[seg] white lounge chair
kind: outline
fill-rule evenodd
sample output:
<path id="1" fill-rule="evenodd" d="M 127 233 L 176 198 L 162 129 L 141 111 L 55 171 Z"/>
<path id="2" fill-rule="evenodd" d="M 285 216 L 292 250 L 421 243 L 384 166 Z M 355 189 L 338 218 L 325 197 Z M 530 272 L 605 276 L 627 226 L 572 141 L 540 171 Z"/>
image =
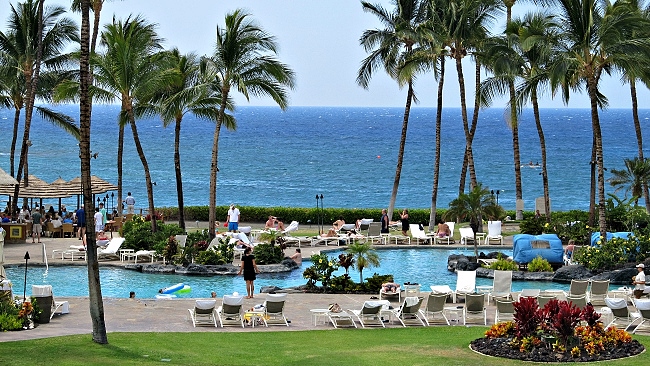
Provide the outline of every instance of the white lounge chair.
<path id="1" fill-rule="evenodd" d="M 495 299 L 496 304 L 495 323 L 496 324 L 502 321 L 507 320 L 513 320 L 515 311 L 513 305 L 514 301 L 507 299 Z"/>
<path id="2" fill-rule="evenodd" d="M 381 223 L 379 222 L 371 222 L 368 226 L 367 240 L 372 244 L 385 244 L 385 237 L 381 235 Z"/>
<path id="3" fill-rule="evenodd" d="M 350 314 L 344 311 L 339 312 L 335 313 L 330 311 L 328 314 L 328 317 L 334 328 L 345 327 L 351 327 L 358 328 L 354 320 Z"/>
<path id="4" fill-rule="evenodd" d="M 481 315 L 484 325 L 487 325 L 487 317 L 485 305 L 485 293 L 479 294 L 466 294 L 466 300 L 465 305 L 463 309 L 463 324 L 465 325 L 470 315 Z"/>
<path id="5" fill-rule="evenodd" d="M 380 315 L 382 309 L 382 305 L 375 302 L 366 301 L 360 310 L 349 309 L 350 312 L 355 315 L 359 322 L 364 329 L 367 326 L 378 326 L 385 327 Z"/>
<path id="6" fill-rule="evenodd" d="M 426 244 L 428 241 L 428 244 L 433 244 L 433 238 L 429 236 L 427 236 L 425 232 L 419 228 L 419 224 L 410 224 L 409 227 L 410 233 L 411 231 L 411 236 L 416 240 L 416 244 L 419 244 L 420 241 L 422 241 Z"/>
<path id="7" fill-rule="evenodd" d="M 589 284 L 589 280 L 577 280 L 573 279 L 571 282 L 569 291 L 565 292 L 565 296 L 586 296 L 587 294 L 587 289 Z"/>
<path id="8" fill-rule="evenodd" d="M 499 244 L 503 245 L 503 237 L 501 233 L 502 222 L 500 221 L 488 221 L 488 232 L 485 238 L 485 243 L 486 245 L 490 244 L 491 241 L 499 241 Z"/>
<path id="9" fill-rule="evenodd" d="M 212 299 L 206 300 L 196 300 L 194 309 L 188 309 L 188 311 L 194 327 L 202 325 L 217 326 L 216 300 Z"/>
<path id="10" fill-rule="evenodd" d="M 492 289 L 488 295 L 488 303 L 492 299 L 497 297 L 506 299 L 510 298 L 510 296 L 512 289 L 512 271 L 494 270 L 494 276 Z"/>
<path id="11" fill-rule="evenodd" d="M 425 326 L 425 322 L 422 320 L 420 310 L 423 299 L 422 297 L 406 297 L 400 308 L 393 311 L 393 314 L 405 328 L 407 325 L 418 325 Z"/>
<path id="12" fill-rule="evenodd" d="M 635 299 L 635 307 L 639 312 L 641 316 L 642 321 L 636 326 L 632 332 L 633 334 L 643 325 L 647 327 L 646 322 L 650 321 L 650 300 L 644 299 Z"/>
<path id="13" fill-rule="evenodd" d="M 523 297 L 531 297 L 536 298 L 540 296 L 540 292 L 542 292 L 538 289 L 522 289 L 520 293 L 518 295 L 517 300 L 521 299 Z"/>
<path id="14" fill-rule="evenodd" d="M 227 325 L 233 325 L 237 326 L 241 325 L 242 328 L 244 328 L 244 318 L 242 314 L 243 296 L 237 295 L 236 296 L 230 295 L 224 295 L 223 297 L 222 306 L 217 309 L 217 313 L 222 327 L 225 327 Z"/>
<path id="15" fill-rule="evenodd" d="M 98 249 L 97 255 L 97 259 L 105 258 L 106 257 L 111 258 L 115 258 L 120 259 L 119 253 L 120 247 L 124 243 L 125 239 L 120 237 L 121 238 L 115 238 L 111 239 L 105 249 Z"/>
<path id="16" fill-rule="evenodd" d="M 420 312 L 424 320 L 428 326 L 436 320 L 436 315 L 440 315 L 447 325 L 449 325 L 449 321 L 444 313 L 445 304 L 448 296 L 447 294 L 435 294 L 433 293 L 429 295 L 426 308 L 423 311 L 421 308 Z"/>
<path id="17" fill-rule="evenodd" d="M 178 243 L 178 246 L 182 248 L 184 248 L 186 244 L 187 237 L 189 237 L 186 235 L 177 235 L 176 234 L 175 239 Z"/>
<path id="18" fill-rule="evenodd" d="M 297 221 L 293 221 L 284 229 L 286 230 L 282 231 L 282 234 L 290 234 L 290 233 L 295 231 L 298 230 L 299 224 L 299 222 Z"/>
<path id="19" fill-rule="evenodd" d="M 40 319 L 42 324 L 48 322 L 60 309 L 60 314 L 69 314 L 69 301 L 63 301 L 60 302 L 55 300 L 53 295 L 52 286 L 50 285 L 32 285 L 32 296 L 36 298 L 37 303 L 43 312 Z"/>
<path id="20" fill-rule="evenodd" d="M 284 310 L 287 294 L 283 293 L 281 294 L 268 294 L 266 300 L 264 304 L 265 312 L 265 316 L 261 319 L 263 319 L 266 326 L 271 325 L 282 325 L 289 326 L 288 320 L 284 314 Z"/>
<path id="21" fill-rule="evenodd" d="M 148 258 L 152 261 L 150 262 L 153 263 L 155 259 L 156 255 L 156 251 L 152 250 L 139 250 L 141 251 L 136 251 L 134 255 L 135 257 L 135 262 L 137 265 L 138 259 L 138 258 L 143 257 Z"/>
<path id="22" fill-rule="evenodd" d="M 609 286 L 610 280 L 597 281 L 599 280 L 593 280 L 590 287 L 589 294 L 589 301 L 592 305 L 596 303 L 600 305 L 604 304 L 604 300 L 607 296 L 609 290 Z"/>
<path id="23" fill-rule="evenodd" d="M 456 303 L 459 295 L 463 296 L 474 292 L 476 285 L 476 271 L 456 271 L 457 275 L 457 279 L 456 288 L 453 293 L 453 302 Z"/>
<path id="24" fill-rule="evenodd" d="M 401 289 L 399 285 L 397 285 L 397 289 L 394 290 L 396 291 L 389 291 L 385 292 L 383 286 L 380 290 L 379 297 L 380 301 L 387 297 L 392 298 L 396 297 L 398 298 L 398 302 L 401 302 Z"/>
<path id="25" fill-rule="evenodd" d="M 637 313 L 630 312 L 627 305 L 627 300 L 623 298 L 605 298 L 605 302 L 607 307 L 611 310 L 612 314 L 612 321 L 604 328 L 608 328 L 613 325 L 620 325 L 619 328 L 625 330 L 633 324 L 636 320 L 641 318 L 641 314 Z"/>
<path id="26" fill-rule="evenodd" d="M 470 227 L 461 227 L 460 229 L 459 227 L 460 238 L 461 236 L 460 241 L 462 245 L 467 245 L 468 241 L 474 241 L 474 232 L 472 228 Z M 483 241 L 485 237 L 485 233 L 476 233 L 476 240 L 479 245 L 482 239 Z"/>

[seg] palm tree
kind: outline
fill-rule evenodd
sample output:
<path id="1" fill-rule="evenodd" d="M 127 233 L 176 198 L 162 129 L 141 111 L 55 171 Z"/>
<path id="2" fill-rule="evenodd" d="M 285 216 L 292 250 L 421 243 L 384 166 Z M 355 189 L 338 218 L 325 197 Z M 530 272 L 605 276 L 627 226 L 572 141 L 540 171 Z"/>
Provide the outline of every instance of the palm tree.
<path id="1" fill-rule="evenodd" d="M 226 15 L 225 22 L 225 28 L 217 27 L 217 43 L 214 55 L 209 59 L 205 59 L 205 67 L 210 67 L 215 76 L 213 88 L 219 87 L 221 91 L 221 98 L 218 118 L 215 128 L 212 150 L 210 177 L 209 208 L 209 229 L 210 235 L 215 236 L 217 175 L 218 169 L 218 146 L 220 132 L 222 125 L 232 129 L 236 128 L 234 121 L 227 118 L 225 113 L 232 88 L 243 94 L 248 100 L 250 96 L 270 96 L 284 111 L 288 106 L 287 88 L 292 89 L 294 85 L 294 72 L 286 65 L 278 61 L 274 56 L 277 52 L 277 45 L 274 37 L 269 34 L 251 20 L 249 14 L 240 9 Z"/>
<path id="2" fill-rule="evenodd" d="M 448 211 L 444 214 L 443 218 L 448 221 L 454 221 L 458 219 L 462 221 L 467 220 L 475 233 L 474 242 L 474 248 L 475 256 L 478 256 L 476 232 L 482 232 L 482 226 L 483 218 L 495 219 L 500 218 L 503 212 L 502 208 L 495 203 L 493 196 L 487 188 L 484 188 L 479 184 L 468 193 L 462 193 L 455 199 L 450 202 Z"/>
<path id="3" fill-rule="evenodd" d="M 200 118 L 204 118 L 216 122 L 218 118 L 219 105 L 221 101 L 219 88 L 210 94 L 209 81 L 209 75 L 200 72 L 199 61 L 195 54 L 182 55 L 175 47 L 168 55 L 169 67 L 176 70 L 180 77 L 167 87 L 155 100 L 166 128 L 170 123 L 175 122 L 174 162 L 179 213 L 179 226 L 185 230 L 185 222 L 180 152 L 180 141 L 181 123 L 185 114 L 190 113 Z"/>
<path id="4" fill-rule="evenodd" d="M 627 193 L 630 192 L 634 198 L 636 206 L 638 204 L 638 200 L 643 194 L 644 187 L 650 183 L 650 160 L 646 159 L 641 160 L 640 158 L 636 157 L 632 159 L 624 159 L 625 166 L 625 170 L 611 169 L 612 176 L 608 180 L 612 187 L 616 188 L 615 192 L 622 189 L 625 191 L 625 198 L 627 198 Z"/>
<path id="5" fill-rule="evenodd" d="M 541 155 L 541 171 L 543 186 L 546 217 L 550 221 L 550 196 L 548 183 L 547 159 L 545 138 L 539 111 L 538 95 L 540 85 L 548 83 L 548 76 L 547 67 L 551 60 L 553 47 L 557 42 L 557 27 L 552 16 L 545 15 L 541 13 L 529 13 L 522 19 L 516 19 L 508 23 L 505 34 L 492 40 L 488 48 L 487 57 L 491 61 L 490 68 L 494 72 L 494 76 L 487 79 L 482 83 L 479 91 L 484 104 L 489 105 L 495 95 L 501 94 L 510 88 L 510 80 L 518 83 L 515 95 L 515 106 L 509 105 L 507 109 L 514 110 L 518 115 L 527 101 L 531 102 L 540 143 Z"/>
<path id="6" fill-rule="evenodd" d="M 79 42 L 79 37 L 76 24 L 69 19 L 60 17 L 66 12 L 61 6 L 44 7 L 43 0 L 34 1 L 29 0 L 19 4 L 17 9 L 11 5 L 11 13 L 8 21 L 10 30 L 6 33 L 0 32 L 0 50 L 3 54 L 2 58 L 6 61 L 5 66 L 12 66 L 21 74 L 19 80 L 24 80 L 24 86 L 15 85 L 12 95 L 24 94 L 21 101 L 19 97 L 15 98 L 19 105 L 24 104 L 26 110 L 22 145 L 19 163 L 15 177 L 20 181 L 23 175 L 23 171 L 26 167 L 34 102 L 37 95 L 42 64 L 51 69 L 60 68 L 67 59 L 62 52 L 70 41 Z M 15 210 L 20 187 L 16 186 L 13 202 Z M 23 182 L 28 185 L 27 173 Z M 17 77 L 19 73 L 12 73 L 13 77 Z"/>
<path id="7" fill-rule="evenodd" d="M 470 188 L 476 187 L 477 181 L 473 161 L 472 143 L 475 124 L 471 128 L 468 122 L 465 81 L 462 66 L 462 59 L 470 53 L 470 51 L 478 47 L 488 34 L 487 27 L 501 9 L 500 2 L 496 0 L 457 0 L 452 2 L 451 6 L 454 10 L 448 19 L 446 28 L 450 30 L 449 36 L 450 40 L 451 56 L 455 61 L 458 78 L 460 96 L 462 120 L 466 141 L 463 165 L 469 167 L 470 181 Z M 465 173 L 461 173 L 461 177 L 459 185 L 459 194 L 463 194 L 465 183 Z"/>
<path id="8" fill-rule="evenodd" d="M 91 188 L 90 148 L 91 107 L 92 101 L 89 91 L 91 79 L 90 73 L 89 24 L 89 0 L 82 0 L 80 5 L 82 16 L 80 60 L 80 125 L 81 137 L 80 141 L 81 173 L 85 208 L 88 207 L 86 221 L 89 227 L 91 224 L 92 207 L 94 206 Z M 90 313 L 93 326 L 92 338 L 94 342 L 101 344 L 107 344 L 108 342 L 104 317 L 104 312 L 95 239 L 94 230 L 87 230 L 88 236 L 87 244 L 88 248 L 88 276 L 90 307 Z"/>
<path id="9" fill-rule="evenodd" d="M 366 268 L 378 267 L 380 265 L 380 261 L 375 249 L 368 243 L 360 243 L 355 241 L 354 243 L 350 245 L 346 250 L 346 252 L 353 255 L 356 268 L 360 273 L 360 283 L 364 283 L 363 276 L 363 269 Z"/>
<path id="10" fill-rule="evenodd" d="M 151 224 L 153 233 L 157 230 L 154 205 L 153 187 L 149 167 L 139 137 L 136 124 L 136 118 L 147 112 L 152 113 L 147 108 L 151 97 L 157 92 L 173 81 L 177 75 L 172 71 L 159 69 L 163 58 L 161 52 L 161 40 L 156 34 L 154 25 L 139 17 L 133 19 L 129 17 L 124 21 L 118 21 L 106 26 L 101 36 L 101 42 L 106 48 L 106 52 L 102 55 L 95 55 L 91 61 L 94 71 L 94 79 L 98 86 L 104 88 L 109 94 L 104 93 L 104 98 L 115 98 L 121 100 L 121 110 L 119 118 L 120 126 L 120 138 L 123 138 L 123 129 L 126 124 L 130 125 L 136 150 L 143 166 L 148 201 L 149 213 L 152 217 Z M 121 175 L 122 151 L 122 141 L 118 141 L 118 175 Z M 95 99 L 99 96 L 98 92 L 94 92 Z"/>
<path id="11" fill-rule="evenodd" d="M 562 43 L 558 60 L 551 66 L 551 81 L 553 87 L 562 86 L 564 100 L 567 101 L 571 90 L 584 87 L 589 95 L 598 186 L 598 220 L 601 236 L 605 236 L 607 230 L 605 212 L 605 185 L 602 136 L 598 109 L 606 104 L 606 99 L 597 86 L 603 72 L 608 72 L 615 65 L 630 65 L 635 61 L 642 65 L 650 56 L 650 39 L 642 35 L 650 26 L 649 21 L 630 9 L 629 0 L 619 0 L 612 4 L 608 3 L 603 6 L 599 0 L 558 0 L 559 21 Z"/>
<path id="12" fill-rule="evenodd" d="M 407 98 L 403 118 L 399 149 L 395 176 L 387 216 L 392 217 L 400 181 L 410 110 L 414 98 L 413 79 L 419 71 L 417 64 L 408 67 L 404 67 L 413 50 L 420 40 L 421 36 L 418 32 L 419 24 L 424 21 L 427 11 L 427 4 L 418 0 L 392 0 L 395 7 L 391 13 L 380 5 L 378 5 L 362 1 L 363 10 L 376 16 L 385 27 L 384 29 L 365 30 L 359 42 L 370 55 L 363 60 L 357 75 L 357 83 L 367 89 L 374 72 L 378 67 L 382 67 L 389 76 L 397 81 L 400 88 L 407 85 Z"/>

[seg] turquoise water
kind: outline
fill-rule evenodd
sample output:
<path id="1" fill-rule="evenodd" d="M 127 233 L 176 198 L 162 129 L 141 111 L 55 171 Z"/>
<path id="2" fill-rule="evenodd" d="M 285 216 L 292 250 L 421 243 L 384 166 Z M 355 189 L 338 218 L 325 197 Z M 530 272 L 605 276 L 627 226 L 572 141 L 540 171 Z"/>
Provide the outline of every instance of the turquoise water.
<path id="1" fill-rule="evenodd" d="M 177 296 L 190 298 L 209 297 L 213 290 L 220 296 L 236 291 L 240 293 L 246 292 L 244 279 L 239 276 L 223 276 L 203 277 L 178 275 L 148 274 L 113 268 L 101 268 L 100 273 L 103 297 L 127 298 L 130 291 L 135 291 L 138 298 L 153 298 L 158 290 L 181 282 L 191 287 L 191 292 Z M 381 249 L 377 251 L 381 261 L 381 268 L 364 269 L 364 277 L 370 277 L 373 273 L 386 274 L 393 274 L 397 283 L 413 282 L 421 284 L 423 291 L 428 291 L 430 285 L 448 285 L 453 289 L 456 283 L 456 274 L 447 270 L 447 259 L 450 254 L 457 254 L 459 250 L 450 250 L 426 248 L 414 248 L 410 249 Z M 42 267 L 28 267 L 27 282 L 27 292 L 31 292 L 31 285 L 51 284 L 56 296 L 88 296 L 86 267 L 51 267 L 48 272 Z M 303 269 L 310 265 L 310 261 L 304 261 L 301 269 L 294 270 L 289 273 L 277 274 L 260 274 L 255 282 L 257 291 L 263 286 L 271 286 L 286 287 L 302 285 L 307 282 L 302 276 Z M 536 282 L 514 281 L 512 291 L 518 291 L 524 288 L 555 289 L 568 290 L 568 285 L 549 282 Z M 15 294 L 23 294 L 24 267 L 7 268 L 8 277 L 13 282 Z M 477 278 L 477 285 L 492 285 L 492 279 Z M 358 271 L 351 270 L 350 275 L 354 281 L 359 281 Z M 342 251 L 336 251 L 327 253 L 330 258 L 337 258 Z M 511 251 L 505 250 L 503 254 L 512 255 Z M 336 274 L 343 274 L 345 270 L 341 269 Z"/>

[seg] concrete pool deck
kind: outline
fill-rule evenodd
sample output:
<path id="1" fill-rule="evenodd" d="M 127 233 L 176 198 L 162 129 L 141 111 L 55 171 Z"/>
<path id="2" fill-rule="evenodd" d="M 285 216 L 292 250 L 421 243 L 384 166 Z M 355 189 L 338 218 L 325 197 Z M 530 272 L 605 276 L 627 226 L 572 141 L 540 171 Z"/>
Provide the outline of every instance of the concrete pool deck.
<path id="1" fill-rule="evenodd" d="M 331 303 L 337 303 L 344 309 L 361 309 L 364 301 L 369 300 L 372 295 L 291 293 L 288 296 L 285 310 L 291 326 L 259 327 L 229 327 L 225 328 L 203 327 L 194 328 L 188 316 L 188 310 L 194 306 L 194 299 L 173 299 L 167 300 L 145 299 L 103 298 L 106 328 L 108 332 L 196 332 L 217 331 L 221 332 L 246 331 L 288 331 L 326 329 L 334 329 L 330 323 L 314 325 L 311 310 L 327 308 Z M 4 332 L 0 334 L 0 342 L 53 337 L 62 335 L 85 334 L 91 335 L 92 327 L 89 311 L 89 299 L 85 297 L 56 297 L 57 301 L 68 300 L 70 305 L 70 313 L 53 317 L 50 323 L 40 325 L 31 331 Z M 4 244 L 5 266 L 21 266 L 25 264 L 24 255 L 27 250 L 30 254 L 29 265 L 45 265 L 43 258 L 43 245 L 29 241 L 25 244 Z M 70 245 L 79 245 L 80 241 L 76 238 L 41 238 L 46 250 L 48 264 L 53 266 L 72 265 L 85 266 L 83 258 L 72 261 L 68 259 L 62 260 L 60 256 L 52 259 L 52 250 L 62 250 L 69 249 Z M 302 254 L 304 259 L 325 249 L 337 249 L 342 248 L 337 246 L 302 246 Z M 267 294 L 256 294 L 254 299 L 245 299 L 243 308 L 247 309 L 264 302 Z M 480 250 L 510 249 L 512 245 L 512 237 L 505 237 L 503 246 L 479 246 Z M 99 266 L 122 266 L 127 263 L 119 260 L 101 260 Z M 495 313 L 495 306 L 489 305 L 487 309 L 488 324 L 493 324 Z M 389 322 L 386 327 L 402 327 L 399 323 Z M 400 306 L 395 298 L 390 304 L 396 308 Z M 287 254 L 294 253 L 294 247 L 287 248 Z M 439 245 L 433 247 L 448 248 L 455 246 Z M 422 292 L 421 296 L 427 296 L 429 292 Z M 471 325 L 483 325 L 474 321 Z M 386 247 L 409 247 L 404 245 Z M 451 307 L 459 304 L 446 304 Z M 220 298 L 217 303 L 222 303 Z"/>

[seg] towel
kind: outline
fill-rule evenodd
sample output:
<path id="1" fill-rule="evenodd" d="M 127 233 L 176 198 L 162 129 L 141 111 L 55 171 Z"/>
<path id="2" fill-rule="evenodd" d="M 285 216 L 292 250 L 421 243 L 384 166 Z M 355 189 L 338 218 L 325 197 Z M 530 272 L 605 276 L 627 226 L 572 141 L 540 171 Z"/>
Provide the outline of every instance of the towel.
<path id="1" fill-rule="evenodd" d="M 453 292 L 449 286 L 447 285 L 434 285 L 430 286 L 432 293 L 437 294 L 448 294 Z"/>
<path id="2" fill-rule="evenodd" d="M 605 298 L 606 305 L 610 308 L 615 309 L 621 309 L 627 307 L 627 300 L 622 298 Z"/>
<path id="3" fill-rule="evenodd" d="M 638 299 L 636 300 L 635 301 L 635 305 L 638 310 L 650 310 L 650 300 L 644 300 Z"/>
<path id="4" fill-rule="evenodd" d="M 417 297 L 407 297 L 405 300 L 405 306 L 409 307 L 415 305 L 419 302 L 419 298 Z"/>

